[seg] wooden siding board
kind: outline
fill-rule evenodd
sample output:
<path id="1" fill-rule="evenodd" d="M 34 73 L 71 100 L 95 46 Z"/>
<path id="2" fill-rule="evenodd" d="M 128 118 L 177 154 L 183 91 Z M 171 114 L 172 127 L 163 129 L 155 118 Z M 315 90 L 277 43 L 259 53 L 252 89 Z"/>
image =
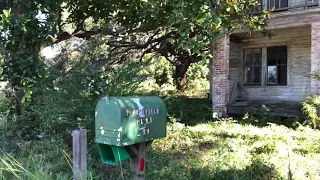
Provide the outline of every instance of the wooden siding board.
<path id="1" fill-rule="evenodd" d="M 241 45 L 231 42 L 229 43 L 230 47 L 230 52 L 229 57 L 230 55 L 229 62 L 230 67 L 229 72 L 229 80 L 230 78 L 229 85 L 229 91 L 231 95 L 231 93 L 233 84 L 235 83 L 239 84 L 241 80 L 240 79 L 240 74 L 241 68 L 240 68 L 242 65 L 240 56 L 242 55 L 241 50 Z M 234 95 L 235 99 L 239 96 L 239 91 L 236 91 Z M 239 89 L 238 87 L 237 90 Z"/>

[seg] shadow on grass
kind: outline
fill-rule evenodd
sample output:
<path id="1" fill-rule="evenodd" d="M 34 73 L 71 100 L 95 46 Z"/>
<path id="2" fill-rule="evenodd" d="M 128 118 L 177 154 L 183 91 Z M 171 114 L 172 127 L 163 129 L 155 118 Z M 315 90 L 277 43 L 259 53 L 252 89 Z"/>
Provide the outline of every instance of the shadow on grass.
<path id="1" fill-rule="evenodd" d="M 237 120 L 239 124 L 248 124 L 253 125 L 259 127 L 265 127 L 270 125 L 270 123 L 278 125 L 282 125 L 287 127 L 290 128 L 294 129 L 300 126 L 299 125 L 299 124 L 303 124 L 305 122 L 304 118 L 295 118 L 283 117 L 279 117 L 271 116 L 267 111 L 259 114 L 248 114 L 248 117 L 244 118 L 247 115 L 243 116 L 235 115 L 231 116 L 233 119 Z"/>
<path id="2" fill-rule="evenodd" d="M 210 121 L 212 121 L 212 117 L 211 102 L 209 98 L 192 98 L 181 96 L 172 96 L 170 97 L 162 97 L 162 98 L 166 104 L 169 117 L 174 118 L 172 119 L 168 118 L 172 121 L 175 121 L 189 125 L 195 125 L 200 123 L 204 123 Z"/>
<path id="3" fill-rule="evenodd" d="M 169 121 L 174 121 L 186 124 L 187 125 L 194 125 L 202 123 L 206 123 L 210 121 L 214 121 L 213 116 L 212 118 L 211 102 L 209 98 L 191 98 L 183 96 L 172 96 L 170 97 L 162 97 L 162 98 L 166 104 L 169 118 L 168 117 Z M 298 123 L 303 123 L 305 119 L 301 118 L 297 118 L 277 117 L 273 116 L 266 110 L 263 112 L 250 114 L 248 118 L 246 118 L 242 115 L 236 115 L 230 116 L 241 124 L 250 124 L 255 126 L 262 127 L 269 126 L 270 123 L 281 125 L 283 125 L 287 127 L 292 128 L 298 127 Z M 246 114 L 245 112 L 242 114 Z"/>
<path id="4" fill-rule="evenodd" d="M 279 177 L 279 174 L 275 171 L 274 167 L 270 167 L 265 164 L 260 160 L 254 160 L 250 166 L 248 166 L 244 169 L 229 169 L 225 170 L 219 169 L 213 171 L 208 168 L 195 168 L 190 170 L 190 173 L 192 177 L 192 179 L 204 179 L 229 180 L 235 179 L 238 180 L 248 180 L 248 179 L 252 180 L 271 179 Z"/>
<path id="5" fill-rule="evenodd" d="M 227 166 L 223 163 L 219 164 L 219 161 L 215 161 L 211 162 L 204 166 L 199 160 L 201 153 L 194 151 L 187 154 L 183 154 L 180 152 L 176 152 L 168 151 L 166 152 L 154 150 L 148 153 L 147 170 L 147 178 L 150 179 L 187 180 L 201 179 L 224 180 L 241 179 L 246 180 L 251 179 L 249 180 L 271 179 L 276 178 L 281 176 L 277 172 L 273 166 L 267 165 L 264 161 L 259 158 L 253 158 L 250 165 L 245 167 L 241 169 L 234 166 L 225 167 Z M 207 143 L 202 145 L 204 146 L 201 150 L 202 152 L 211 150 L 215 143 Z"/>

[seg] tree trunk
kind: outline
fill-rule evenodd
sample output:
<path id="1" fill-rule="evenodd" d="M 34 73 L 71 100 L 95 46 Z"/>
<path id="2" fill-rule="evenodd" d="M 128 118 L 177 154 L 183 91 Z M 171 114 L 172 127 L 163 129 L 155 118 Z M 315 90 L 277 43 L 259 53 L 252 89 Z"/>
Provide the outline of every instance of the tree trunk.
<path id="1" fill-rule="evenodd" d="M 187 75 L 186 72 L 183 76 L 176 80 L 178 81 L 176 82 L 177 84 L 177 88 L 178 92 L 184 92 L 186 90 L 187 86 Z"/>
<path id="2" fill-rule="evenodd" d="M 179 57 L 177 63 L 175 67 L 175 71 L 174 78 L 176 82 L 177 91 L 179 92 L 183 92 L 187 87 L 187 72 L 189 65 L 190 67 L 191 61 L 190 59 L 185 59 L 179 60 Z"/>

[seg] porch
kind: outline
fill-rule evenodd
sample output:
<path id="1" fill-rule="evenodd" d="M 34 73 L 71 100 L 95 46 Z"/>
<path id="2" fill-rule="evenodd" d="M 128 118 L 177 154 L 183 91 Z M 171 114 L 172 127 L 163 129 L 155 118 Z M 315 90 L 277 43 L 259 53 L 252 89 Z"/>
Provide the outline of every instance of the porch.
<path id="1" fill-rule="evenodd" d="M 294 9 L 305 8 L 310 8 L 318 6 L 320 6 L 320 4 L 319 0 L 257 0 L 261 3 L 260 4 L 256 9 L 251 12 L 254 13 L 258 13 L 264 10 L 270 9 L 274 8 L 274 12 L 285 11 Z"/>
<path id="2" fill-rule="evenodd" d="M 283 101 L 257 101 L 253 100 L 251 101 L 239 101 L 228 105 L 228 114 L 231 115 L 244 115 L 245 113 L 254 114 L 261 114 L 261 115 L 265 113 L 272 116 L 283 117 L 300 117 L 303 115 L 302 112 L 302 107 L 301 103 L 297 102 Z"/>
<path id="3" fill-rule="evenodd" d="M 309 94 L 318 94 L 320 91 L 320 82 L 314 78 L 310 78 L 308 74 L 320 73 L 320 23 L 312 23 L 308 25 L 271 29 L 272 38 L 264 37 L 258 33 L 253 33 L 249 38 L 247 33 L 242 32 L 232 34 L 229 39 L 226 37 L 221 38 L 216 42 L 219 46 L 216 50 L 216 60 L 213 65 L 215 75 L 212 80 L 214 87 L 212 87 L 212 101 L 214 111 L 223 114 L 237 114 L 269 112 L 272 116 L 293 117 L 298 117 L 302 116 L 301 107 L 301 103 Z"/>

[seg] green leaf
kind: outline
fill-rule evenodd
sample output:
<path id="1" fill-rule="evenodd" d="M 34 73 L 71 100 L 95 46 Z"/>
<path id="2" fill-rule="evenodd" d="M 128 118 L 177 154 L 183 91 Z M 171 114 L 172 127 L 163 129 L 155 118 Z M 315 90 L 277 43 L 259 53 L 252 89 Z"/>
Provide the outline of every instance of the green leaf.
<path id="1" fill-rule="evenodd" d="M 221 21 L 222 20 L 218 17 L 220 16 L 214 15 L 213 14 L 212 20 L 216 25 L 220 25 Z"/>
<path id="2" fill-rule="evenodd" d="M 238 5 L 234 4 L 233 6 L 236 12 L 239 12 L 239 8 Z"/>
<path id="3" fill-rule="evenodd" d="M 3 13 L 6 19 L 7 18 L 10 16 L 11 10 L 9 9 L 5 9 L 4 8 Z"/>

